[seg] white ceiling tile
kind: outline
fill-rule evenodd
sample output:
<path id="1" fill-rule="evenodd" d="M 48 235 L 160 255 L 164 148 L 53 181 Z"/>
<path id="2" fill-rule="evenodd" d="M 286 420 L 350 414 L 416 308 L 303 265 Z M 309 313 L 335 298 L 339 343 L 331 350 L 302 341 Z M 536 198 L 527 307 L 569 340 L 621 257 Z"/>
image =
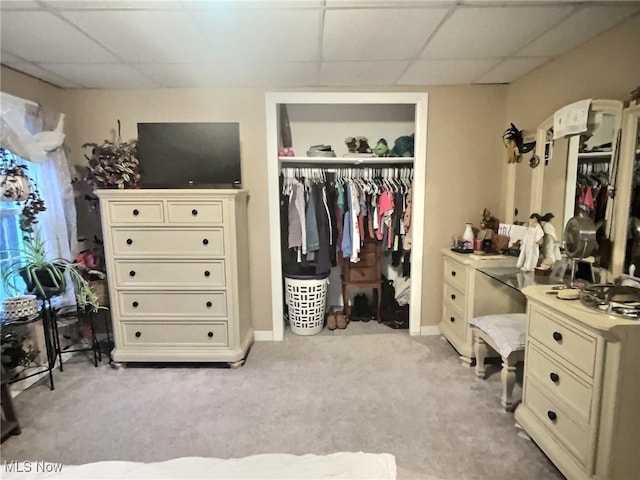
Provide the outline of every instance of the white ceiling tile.
<path id="1" fill-rule="evenodd" d="M 60 13 L 121 58 L 132 61 L 149 62 L 181 62 L 206 61 L 208 57 L 208 50 L 203 36 L 187 14 L 183 12 L 153 11 L 76 11 Z"/>
<path id="2" fill-rule="evenodd" d="M 572 10 L 570 6 L 539 6 L 535 7 L 516 7 L 458 8 L 428 43 L 421 55 L 425 59 L 464 58 L 480 58 L 505 56 L 521 48 Z"/>
<path id="3" fill-rule="evenodd" d="M 83 61 L 94 62 L 110 62 L 116 60 L 108 51 L 51 13 L 41 12 L 3 12 L 2 17 L 1 43 L 4 50 L 31 61 L 62 62 L 78 63 Z"/>
<path id="4" fill-rule="evenodd" d="M 7 10 L 27 10 L 40 9 L 41 5 L 37 1 L 33 0 L 2 0 L 0 3 L 0 10 L 4 11 Z"/>
<path id="5" fill-rule="evenodd" d="M 182 7 L 182 2 L 178 0 L 81 0 L 44 0 L 42 1 L 51 7 L 62 10 L 109 9 L 121 9 L 125 10 L 130 9 L 174 9 Z"/>
<path id="6" fill-rule="evenodd" d="M 171 63 L 163 63 L 161 64 L 139 64 L 134 67 L 146 76 L 152 79 L 155 83 L 164 87 L 200 87 L 235 84 L 227 67 L 219 63 L 212 64 L 192 63 L 185 64 Z"/>
<path id="7" fill-rule="evenodd" d="M 561 54 L 604 32 L 619 22 L 627 18 L 640 8 L 637 4 L 633 6 L 592 6 L 581 9 L 519 51 L 517 56 L 553 56 Z"/>
<path id="8" fill-rule="evenodd" d="M 394 85 L 402 73 L 408 65 L 408 61 L 383 61 L 381 62 L 326 62 L 322 63 L 320 73 L 319 85 L 342 86 L 346 85 L 355 86 Z"/>
<path id="9" fill-rule="evenodd" d="M 209 9 L 213 8 L 222 9 L 239 8 L 243 9 L 252 8 L 266 9 L 283 8 L 318 8 L 322 6 L 323 0 L 182 0 L 182 4 L 185 8 L 196 9 Z"/>
<path id="10" fill-rule="evenodd" d="M 447 9 L 414 9 L 328 10 L 325 14 L 323 42 L 323 60 L 390 60 L 414 57 L 420 50 L 429 36 L 435 29 L 446 13 Z"/>
<path id="11" fill-rule="evenodd" d="M 511 82 L 549 60 L 549 57 L 537 57 L 533 58 L 509 58 L 505 59 L 489 71 L 473 82 L 475 83 L 507 83 Z"/>
<path id="12" fill-rule="evenodd" d="M 244 86 L 263 86 L 276 87 L 280 86 L 284 87 L 291 86 L 315 86 L 317 82 L 317 64 L 308 62 L 293 63 L 281 62 L 234 62 L 229 65 L 230 72 L 237 81 L 237 85 Z"/>
<path id="13" fill-rule="evenodd" d="M 42 64 L 44 68 L 68 79 L 84 88 L 151 88 L 157 86 L 152 81 L 130 66 L 119 64 Z"/>
<path id="14" fill-rule="evenodd" d="M 77 88 L 78 84 L 31 63 L 23 62 L 11 62 L 8 66 L 13 69 L 61 88 Z"/>
<path id="15" fill-rule="evenodd" d="M 410 85 L 428 85 L 451 84 L 468 84 L 490 69 L 499 62 L 499 59 L 474 59 L 470 60 L 435 60 L 417 61 L 409 67 L 397 84 Z"/>
<path id="16" fill-rule="evenodd" d="M 339 8 L 362 7 L 374 8 L 385 7 L 391 7 L 395 8 L 406 7 L 424 7 L 425 5 L 434 4 L 438 6 L 452 6 L 460 2 L 455 0 L 326 0 L 325 3 L 327 8 Z"/>
<path id="17" fill-rule="evenodd" d="M 320 21 L 320 10 L 234 9 L 211 9 L 193 12 L 193 17 L 209 41 L 211 53 L 215 58 L 220 57 L 231 60 L 264 61 L 306 61 L 318 58 L 318 33 Z"/>
<path id="18" fill-rule="evenodd" d="M 26 62 L 24 60 L 9 53 L 1 50 L 0 55 L 0 63 L 7 65 L 11 65 L 13 63 L 22 63 Z"/>

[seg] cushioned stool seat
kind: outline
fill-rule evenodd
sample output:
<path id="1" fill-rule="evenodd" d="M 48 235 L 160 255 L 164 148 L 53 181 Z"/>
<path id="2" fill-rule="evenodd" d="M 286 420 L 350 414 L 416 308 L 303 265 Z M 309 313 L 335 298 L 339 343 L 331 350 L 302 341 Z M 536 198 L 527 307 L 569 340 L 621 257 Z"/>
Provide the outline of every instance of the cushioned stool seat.
<path id="1" fill-rule="evenodd" d="M 508 410 L 513 406 L 512 395 L 516 377 L 516 364 L 524 360 L 524 354 L 526 335 L 526 313 L 513 313 L 505 314 L 490 315 L 473 318 L 469 322 L 473 329 L 474 337 L 474 347 L 476 358 L 475 372 L 478 377 L 485 378 L 484 362 L 487 354 L 487 344 L 502 357 L 502 369 L 501 376 L 503 391 L 500 403 Z"/>

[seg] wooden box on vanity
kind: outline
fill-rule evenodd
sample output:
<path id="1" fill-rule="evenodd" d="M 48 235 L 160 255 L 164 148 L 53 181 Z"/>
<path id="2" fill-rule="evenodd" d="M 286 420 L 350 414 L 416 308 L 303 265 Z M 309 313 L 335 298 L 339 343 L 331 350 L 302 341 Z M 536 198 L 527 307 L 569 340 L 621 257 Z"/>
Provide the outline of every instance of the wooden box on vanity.
<path id="1" fill-rule="evenodd" d="M 115 347 L 112 358 L 119 362 L 227 362 L 234 366 L 241 365 L 253 340 L 251 321 L 247 227 L 247 208 L 248 192 L 243 190 L 177 189 L 136 189 L 132 190 L 98 190 L 100 203 L 107 267 Z"/>

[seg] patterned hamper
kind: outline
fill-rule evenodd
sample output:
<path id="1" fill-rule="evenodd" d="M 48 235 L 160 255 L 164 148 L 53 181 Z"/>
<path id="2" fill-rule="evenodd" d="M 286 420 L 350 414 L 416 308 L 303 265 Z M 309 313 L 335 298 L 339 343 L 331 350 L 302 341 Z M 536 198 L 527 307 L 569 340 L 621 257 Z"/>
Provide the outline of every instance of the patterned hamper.
<path id="1" fill-rule="evenodd" d="M 288 308 L 290 327 L 293 333 L 306 336 L 318 334 L 323 330 L 328 279 L 328 273 L 320 276 L 311 276 L 285 275 L 286 301 Z"/>

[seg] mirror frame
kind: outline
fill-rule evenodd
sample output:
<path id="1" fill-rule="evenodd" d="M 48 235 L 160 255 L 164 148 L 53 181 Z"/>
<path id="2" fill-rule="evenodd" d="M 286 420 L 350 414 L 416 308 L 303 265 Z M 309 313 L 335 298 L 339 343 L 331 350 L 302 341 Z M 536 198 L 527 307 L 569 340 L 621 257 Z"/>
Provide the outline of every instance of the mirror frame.
<path id="1" fill-rule="evenodd" d="M 640 104 L 622 110 L 622 135 L 616 184 L 616 201 L 613 214 L 614 230 L 613 228 L 614 239 L 626 239 L 629 220 L 629 208 L 631 200 L 631 190 L 630 186 L 620 187 L 620 181 L 632 180 L 637 144 L 638 130 L 640 130 Z M 614 248 L 612 254 L 612 275 L 617 276 L 623 274 L 626 249 L 626 241 L 614 242 Z"/>

